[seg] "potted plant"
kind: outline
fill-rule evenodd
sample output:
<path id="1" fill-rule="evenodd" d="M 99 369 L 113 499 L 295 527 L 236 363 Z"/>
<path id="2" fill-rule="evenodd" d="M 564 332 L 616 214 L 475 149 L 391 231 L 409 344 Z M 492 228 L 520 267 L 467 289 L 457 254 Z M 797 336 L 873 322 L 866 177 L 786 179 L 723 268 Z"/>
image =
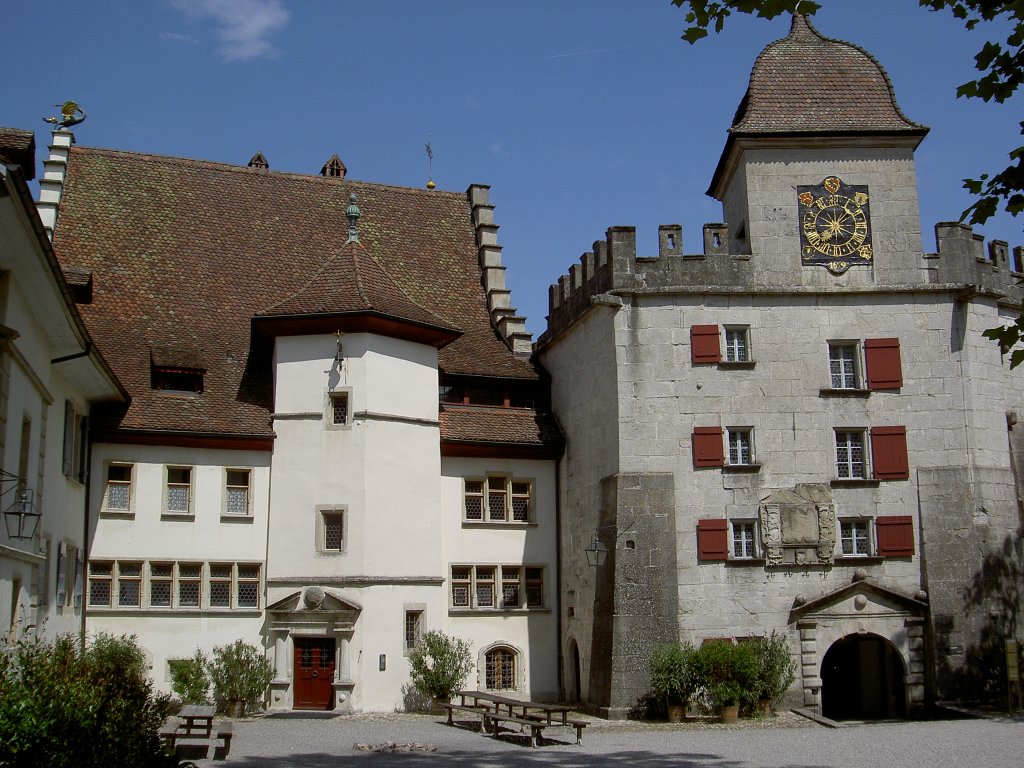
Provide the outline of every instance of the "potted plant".
<path id="1" fill-rule="evenodd" d="M 791 654 L 789 643 L 785 636 L 773 630 L 770 636 L 764 638 L 755 644 L 755 654 L 758 666 L 756 684 L 758 708 L 758 713 L 766 715 L 773 713 L 775 708 L 795 680 L 796 664 Z"/>
<path id="2" fill-rule="evenodd" d="M 473 666 L 469 643 L 462 639 L 450 637 L 442 632 L 434 630 L 424 634 L 409 656 L 410 670 L 413 685 L 421 693 L 432 698 L 432 714 L 441 714 L 443 710 L 442 704 L 449 702 L 453 693 L 462 687 Z"/>
<path id="3" fill-rule="evenodd" d="M 664 643 L 656 647 L 649 658 L 652 691 L 667 705 L 669 722 L 683 722 L 690 698 L 700 681 L 694 662 L 695 650 L 691 643 Z"/>
<path id="4" fill-rule="evenodd" d="M 231 644 L 215 647 L 208 665 L 209 678 L 214 690 L 214 697 L 226 710 L 230 717 L 240 717 L 247 711 L 259 708 L 274 674 L 272 665 L 257 647 L 238 640 Z"/>
<path id="5" fill-rule="evenodd" d="M 726 640 L 714 640 L 704 644 L 696 653 L 697 662 L 713 705 L 718 708 L 721 718 L 726 721 L 737 719 L 740 707 L 752 704 L 756 700 L 757 664 L 754 652 L 748 643 L 738 645 Z"/>

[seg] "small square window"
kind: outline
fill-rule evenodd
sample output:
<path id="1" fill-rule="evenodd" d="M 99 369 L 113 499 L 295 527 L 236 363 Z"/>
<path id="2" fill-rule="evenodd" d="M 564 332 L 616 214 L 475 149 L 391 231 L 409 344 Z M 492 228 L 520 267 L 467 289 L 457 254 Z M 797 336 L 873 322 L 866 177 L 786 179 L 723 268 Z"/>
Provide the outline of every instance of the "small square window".
<path id="1" fill-rule="evenodd" d="M 320 511 L 319 532 L 319 550 L 328 553 L 343 553 L 345 548 L 345 518 L 343 510 L 329 509 Z"/>
<path id="2" fill-rule="evenodd" d="M 734 363 L 747 362 L 751 361 L 749 338 L 749 327 L 743 326 L 725 327 L 725 361 Z"/>
<path id="3" fill-rule="evenodd" d="M 745 427 L 741 428 L 728 428 L 729 451 L 728 464 L 735 466 L 748 466 L 753 464 L 753 432 L 751 428 Z"/>
<path id="4" fill-rule="evenodd" d="M 192 469 L 188 467 L 167 467 L 166 474 L 166 494 L 165 511 L 170 514 L 189 514 L 191 510 L 192 495 L 191 491 Z"/>
<path id="5" fill-rule="evenodd" d="M 868 477 L 865 447 L 865 436 L 862 430 L 835 431 L 837 475 L 838 479 L 864 479 Z"/>
<path id="6" fill-rule="evenodd" d="M 841 554 L 845 557 L 867 556 L 871 555 L 870 540 L 870 520 L 840 520 L 840 542 Z"/>
<path id="7" fill-rule="evenodd" d="M 225 513 L 229 515 L 246 516 L 250 511 L 250 487 L 251 471 L 247 469 L 226 469 Z"/>
<path id="8" fill-rule="evenodd" d="M 348 424 L 349 412 L 349 402 L 348 393 L 344 392 L 336 392 L 329 395 L 329 421 L 332 426 L 343 426 Z"/>
<path id="9" fill-rule="evenodd" d="M 732 524 L 732 542 L 733 544 L 732 555 L 734 559 L 751 559 L 757 557 L 756 536 L 756 523 L 752 521 L 734 521 Z"/>
<path id="10" fill-rule="evenodd" d="M 107 479 L 104 497 L 104 510 L 114 512 L 127 512 L 131 510 L 133 464 L 110 464 L 107 468 Z"/>
<path id="11" fill-rule="evenodd" d="M 832 389 L 857 389 L 859 386 L 858 363 L 858 344 L 846 342 L 829 343 L 829 355 L 830 383 Z"/>

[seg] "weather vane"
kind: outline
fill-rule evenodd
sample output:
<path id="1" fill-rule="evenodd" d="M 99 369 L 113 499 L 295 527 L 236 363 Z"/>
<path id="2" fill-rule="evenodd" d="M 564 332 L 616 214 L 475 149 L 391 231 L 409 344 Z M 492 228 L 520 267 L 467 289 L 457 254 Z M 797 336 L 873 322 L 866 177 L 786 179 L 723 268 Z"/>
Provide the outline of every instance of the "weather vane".
<path id="1" fill-rule="evenodd" d="M 431 145 L 432 135 L 431 131 L 428 135 L 428 141 L 425 146 L 426 153 L 428 157 L 428 181 L 426 185 L 428 190 L 433 190 L 436 186 L 435 182 L 432 179 L 432 162 L 433 154 Z"/>
<path id="2" fill-rule="evenodd" d="M 53 106 L 60 107 L 61 111 L 60 117 L 53 116 L 43 118 L 44 121 L 58 126 L 62 128 L 69 128 L 84 121 L 86 115 L 76 102 L 70 100 Z"/>

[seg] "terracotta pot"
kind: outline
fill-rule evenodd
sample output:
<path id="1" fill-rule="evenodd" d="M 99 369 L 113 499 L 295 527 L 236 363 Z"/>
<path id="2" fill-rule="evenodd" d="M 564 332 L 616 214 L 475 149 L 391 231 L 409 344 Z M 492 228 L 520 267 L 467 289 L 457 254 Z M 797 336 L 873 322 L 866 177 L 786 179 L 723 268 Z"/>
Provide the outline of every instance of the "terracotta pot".
<path id="1" fill-rule="evenodd" d="M 686 715 L 686 706 L 682 705 L 668 705 L 668 721 L 674 723 L 680 723 L 685 721 Z"/>
<path id="2" fill-rule="evenodd" d="M 723 705 L 720 709 L 720 720 L 724 722 L 734 722 L 738 720 L 739 713 L 739 709 L 738 705 Z"/>

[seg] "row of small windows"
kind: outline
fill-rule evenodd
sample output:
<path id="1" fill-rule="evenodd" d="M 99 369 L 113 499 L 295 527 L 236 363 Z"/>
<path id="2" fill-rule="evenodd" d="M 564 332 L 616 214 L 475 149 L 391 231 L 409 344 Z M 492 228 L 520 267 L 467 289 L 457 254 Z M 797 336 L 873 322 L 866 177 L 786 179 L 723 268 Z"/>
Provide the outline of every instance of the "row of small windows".
<path id="1" fill-rule="evenodd" d="M 532 521 L 532 481 L 521 480 L 506 476 L 495 475 L 480 479 L 465 479 L 463 503 L 464 521 L 469 522 L 526 523 Z"/>
<path id="2" fill-rule="evenodd" d="M 544 608 L 544 566 L 525 565 L 452 565 L 450 575 L 452 609 L 471 610 L 483 610 L 537 608 Z"/>
<path id="3" fill-rule="evenodd" d="M 836 556 L 846 558 L 869 557 L 908 557 L 914 554 L 913 524 L 911 516 L 880 516 L 876 518 L 841 518 L 838 522 L 838 536 Z M 756 520 L 741 520 L 704 519 L 698 521 L 698 558 L 703 561 L 762 559 L 764 555 L 760 535 L 760 523 Z"/>
<path id="4" fill-rule="evenodd" d="M 910 478 L 905 426 L 898 425 L 867 428 L 839 428 L 834 431 L 836 478 L 840 480 L 897 480 Z M 692 435 L 693 461 L 696 468 L 758 467 L 754 446 L 754 431 L 752 427 L 695 427 Z"/>
<path id="5" fill-rule="evenodd" d="M 830 341 L 828 345 L 829 390 L 874 390 L 899 389 L 903 384 L 899 340 L 895 338 L 879 338 L 875 339 Z M 750 326 L 741 326 L 695 325 L 690 328 L 691 348 L 691 362 L 696 365 L 711 364 L 752 364 L 754 360 L 751 350 Z"/>
<path id="6" fill-rule="evenodd" d="M 247 563 L 158 562 L 113 560 L 109 561 L 90 561 L 89 566 L 89 608 L 198 609 L 250 609 L 259 607 L 261 588 L 261 565 Z"/>
<path id="7" fill-rule="evenodd" d="M 164 471 L 164 486 L 162 504 L 162 513 L 170 515 L 194 515 L 194 467 L 184 466 L 165 466 Z M 131 513 L 134 509 L 135 464 L 113 462 L 108 464 L 102 511 L 109 513 Z M 246 516 L 251 513 L 251 468 L 227 468 L 223 475 L 223 515 Z"/>

